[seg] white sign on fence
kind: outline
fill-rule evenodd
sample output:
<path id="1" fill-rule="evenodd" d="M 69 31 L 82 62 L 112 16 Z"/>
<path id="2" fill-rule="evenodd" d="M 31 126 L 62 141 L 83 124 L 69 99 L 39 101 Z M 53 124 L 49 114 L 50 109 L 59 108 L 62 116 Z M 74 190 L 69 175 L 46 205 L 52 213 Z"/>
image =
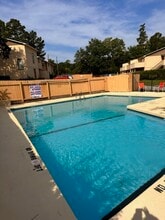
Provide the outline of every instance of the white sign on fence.
<path id="1" fill-rule="evenodd" d="M 31 97 L 34 98 L 41 98 L 42 97 L 41 90 L 41 86 L 39 85 L 31 85 L 29 86 Z"/>

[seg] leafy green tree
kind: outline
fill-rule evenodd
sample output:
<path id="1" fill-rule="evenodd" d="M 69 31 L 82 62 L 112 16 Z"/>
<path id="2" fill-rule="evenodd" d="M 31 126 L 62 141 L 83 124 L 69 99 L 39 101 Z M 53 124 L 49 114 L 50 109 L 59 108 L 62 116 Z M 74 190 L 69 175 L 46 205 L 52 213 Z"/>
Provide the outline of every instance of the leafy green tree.
<path id="1" fill-rule="evenodd" d="M 151 36 L 148 41 L 148 37 L 145 28 L 145 24 L 141 24 L 139 30 L 139 37 L 137 39 L 137 43 L 139 44 L 132 46 L 128 47 L 127 50 L 129 60 L 132 59 L 134 59 L 142 56 L 146 54 L 154 51 L 163 47 L 165 47 L 165 36 L 162 36 L 162 34 L 158 32 L 157 32 L 152 36 Z"/>
<path id="2" fill-rule="evenodd" d="M 19 20 L 15 19 L 10 19 L 10 21 L 5 24 L 4 22 L 0 20 L 0 29 L 4 38 L 7 38 L 23 42 L 28 44 L 33 47 L 37 50 L 37 55 L 44 59 L 46 52 L 45 54 L 44 48 L 45 44 L 43 39 L 40 37 L 38 37 L 36 32 L 34 31 L 29 31 L 31 32 L 26 31 L 26 27 L 21 24 Z"/>
<path id="3" fill-rule="evenodd" d="M 75 66 L 74 73 L 86 73 L 91 72 L 90 69 L 88 58 L 88 56 L 86 55 L 88 55 L 86 50 L 82 48 L 80 48 L 75 54 L 75 58 L 74 63 L 75 61 Z"/>
<path id="4" fill-rule="evenodd" d="M 0 21 L 0 37 L 4 38 L 5 39 L 6 38 L 5 31 L 6 33 L 5 27 L 6 29 L 5 22 L 1 20 Z"/>
<path id="5" fill-rule="evenodd" d="M 62 74 L 66 75 L 64 74 L 69 75 L 67 74 L 71 75 L 72 75 L 74 67 L 74 64 L 71 63 L 70 60 L 67 60 L 64 62 L 57 63 L 56 61 L 55 66 L 55 75 L 64 75 Z"/>
<path id="6" fill-rule="evenodd" d="M 137 45 L 129 46 L 127 49 L 127 55 L 129 56 L 127 56 L 129 60 L 137 58 L 142 56 L 148 53 L 149 52 L 148 45 L 148 37 L 146 32 L 145 23 L 141 25 L 140 24 L 139 31 L 139 35 L 137 39 L 136 37 L 137 43 Z"/>
<path id="7" fill-rule="evenodd" d="M 108 73 L 114 73 L 119 72 L 119 69 L 122 63 L 126 61 L 126 50 L 124 41 L 122 39 L 114 38 L 106 38 L 103 42 L 105 50 L 106 50 L 105 57 L 106 55 L 107 61 L 106 59 L 107 63 Z"/>
<path id="8" fill-rule="evenodd" d="M 0 58 L 4 59 L 8 59 L 10 54 L 11 48 L 6 44 L 6 40 L 0 36 Z"/>
<path id="9" fill-rule="evenodd" d="M 142 52 L 140 47 L 137 45 L 133 46 L 131 46 L 127 48 L 128 52 L 128 57 L 129 59 L 127 60 L 135 59 L 141 56 L 142 56 Z"/>
<path id="10" fill-rule="evenodd" d="M 25 29 L 25 26 L 22 25 L 19 20 L 15 19 L 10 19 L 10 21 L 6 23 L 5 30 L 6 34 L 6 38 L 8 38 L 19 41 L 25 42 L 26 38 L 26 35 L 27 33 Z"/>
<path id="11" fill-rule="evenodd" d="M 139 37 L 137 39 L 138 44 L 137 45 L 137 51 L 138 57 L 142 56 L 149 52 L 148 49 L 147 44 L 148 46 L 147 42 L 148 44 L 148 37 L 146 32 L 145 23 L 141 25 L 140 24 L 139 33 Z"/>
<path id="12" fill-rule="evenodd" d="M 49 58 L 48 61 L 50 63 L 54 65 L 55 67 L 55 61 L 54 60 Z"/>
<path id="13" fill-rule="evenodd" d="M 99 75 L 103 75 L 118 72 L 121 64 L 123 63 L 124 58 L 123 58 L 126 51 L 124 41 L 120 39 L 116 38 L 115 39 L 111 38 L 106 38 L 106 39 L 102 41 L 97 39 L 91 39 L 85 49 L 80 48 L 80 50 L 76 52 L 75 57 L 75 65 L 78 71 L 79 72 L 83 73 L 84 72 L 92 72 L 94 76 L 95 75 L 97 76 Z"/>
<path id="14" fill-rule="evenodd" d="M 104 48 L 102 43 L 101 40 L 99 40 L 95 38 L 96 39 L 91 39 L 88 46 L 86 48 L 87 55 L 86 59 L 87 67 L 88 72 L 92 72 L 95 75 L 99 75 L 104 73 L 104 57 L 105 53 L 104 52 Z"/>
<path id="15" fill-rule="evenodd" d="M 85 48 L 85 49 L 80 48 L 80 50 L 76 52 L 75 57 L 75 65 L 78 73 L 79 72 L 83 73 L 87 73 L 89 72 L 95 74 L 93 75 L 97 75 L 104 74 L 105 60 L 106 58 L 105 53 L 105 49 L 103 44 L 102 41 L 95 38 L 90 40 L 88 45 Z"/>
<path id="16" fill-rule="evenodd" d="M 150 52 L 152 52 L 163 47 L 165 47 L 165 37 L 163 36 L 162 35 L 160 32 L 156 32 L 153 36 L 151 36 L 148 42 L 149 53 Z"/>
<path id="17" fill-rule="evenodd" d="M 4 23 L 1 19 L 0 21 L 0 58 L 4 59 L 8 59 L 10 54 L 11 49 L 10 48 L 6 43 L 5 36 L 5 21 Z"/>
<path id="18" fill-rule="evenodd" d="M 148 38 L 145 28 L 145 23 L 141 25 L 140 24 L 139 33 L 139 37 L 137 39 L 138 45 L 143 46 L 145 46 L 148 40 Z"/>
<path id="19" fill-rule="evenodd" d="M 30 46 L 34 47 L 37 51 L 37 55 L 44 59 L 46 53 L 45 52 L 43 49 L 45 45 L 44 40 L 40 37 L 38 37 L 36 32 L 34 31 L 30 31 L 30 32 L 26 34 L 26 38 L 25 40 Z"/>

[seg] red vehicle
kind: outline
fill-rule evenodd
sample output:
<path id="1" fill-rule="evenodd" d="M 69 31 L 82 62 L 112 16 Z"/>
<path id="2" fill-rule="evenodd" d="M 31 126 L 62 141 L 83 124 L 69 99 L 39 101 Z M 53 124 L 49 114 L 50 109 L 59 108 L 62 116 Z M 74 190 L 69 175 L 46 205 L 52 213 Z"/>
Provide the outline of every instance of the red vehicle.
<path id="1" fill-rule="evenodd" d="M 72 76 L 68 75 L 59 75 L 55 77 L 53 78 L 55 79 L 72 79 Z"/>

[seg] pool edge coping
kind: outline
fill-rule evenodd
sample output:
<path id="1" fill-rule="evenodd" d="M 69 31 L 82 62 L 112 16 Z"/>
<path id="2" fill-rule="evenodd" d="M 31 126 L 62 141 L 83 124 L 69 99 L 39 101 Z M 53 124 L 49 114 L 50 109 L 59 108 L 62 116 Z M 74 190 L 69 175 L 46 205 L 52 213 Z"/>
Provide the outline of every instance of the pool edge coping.
<path id="1" fill-rule="evenodd" d="M 144 192 L 148 190 L 151 187 L 164 176 L 165 178 L 165 168 L 164 168 L 149 180 L 146 182 L 135 191 L 129 196 L 125 199 L 113 209 L 102 218 L 102 220 L 108 220 L 114 217 L 119 214 L 121 213 L 124 208 L 129 206 L 133 201 L 141 195 L 144 195 Z"/>
<path id="2" fill-rule="evenodd" d="M 41 101 L 41 102 L 36 105 L 36 103 L 30 103 L 29 105 L 29 102 L 27 107 L 38 106 L 43 105 L 47 102 L 47 104 L 51 104 L 56 103 L 63 102 L 67 100 L 67 101 L 78 100 L 74 98 L 76 97 L 73 97 L 68 100 L 68 98 L 62 99 L 52 100 L 50 103 L 50 100 L 46 101 Z M 135 96 L 144 97 L 141 94 L 142 93 L 134 94 L 136 93 L 129 94 L 131 93 L 101 93 L 97 94 L 93 94 L 86 97 L 93 97 L 105 95 L 116 96 Z M 12 107 L 12 105 L 9 109 L 8 107 L 8 113 L 11 119 L 11 114 L 13 114 L 14 115 L 11 110 L 14 109 L 23 108 L 25 107 L 25 103 L 24 105 L 23 103 L 24 107 L 20 107 L 20 105 L 15 106 L 17 107 Z M 142 111 L 137 110 L 138 112 L 154 116 L 159 117 L 158 115 L 152 114 L 148 112 Z M 22 127 L 23 132 L 22 132 L 24 136 L 28 139 L 33 147 L 37 153 L 38 155 L 38 153 L 35 148 L 32 144 L 29 138 L 27 138 L 27 136 Z M 127 109 L 130 110 L 136 111 L 136 108 L 133 107 L 131 110 L 130 106 L 127 106 Z M 153 97 L 160 98 L 157 93 L 156 96 L 150 96 Z M 150 97 L 149 95 L 145 94 L 144 98 L 145 97 Z M 163 97 L 164 99 L 165 95 L 165 93 Z M 29 106 L 30 104 L 34 104 L 30 106 Z M 21 126 L 20 123 L 19 126 Z M 132 104 L 131 106 L 133 106 Z M 17 125 L 18 127 L 18 124 Z"/>

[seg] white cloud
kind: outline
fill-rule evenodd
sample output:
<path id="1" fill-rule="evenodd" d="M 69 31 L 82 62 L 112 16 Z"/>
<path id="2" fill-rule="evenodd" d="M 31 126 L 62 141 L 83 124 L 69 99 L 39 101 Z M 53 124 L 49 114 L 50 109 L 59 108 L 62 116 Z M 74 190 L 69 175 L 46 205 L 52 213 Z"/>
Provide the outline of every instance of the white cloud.
<path id="1" fill-rule="evenodd" d="M 46 45 L 52 45 L 53 49 L 48 49 L 47 53 L 55 60 L 55 56 L 73 60 L 76 48 L 85 47 L 91 38 L 105 39 L 107 37 L 122 38 L 128 47 L 129 46 L 135 44 L 138 33 L 139 24 L 145 23 L 149 27 L 149 31 L 154 33 L 158 31 L 162 33 L 165 26 L 164 21 L 165 17 L 163 9 L 158 11 L 151 9 L 151 16 L 146 19 L 145 16 L 138 11 L 136 11 L 136 6 L 146 5 L 155 1 L 156 0 L 138 0 L 140 1 L 131 0 L 121 1 L 122 7 L 120 7 L 120 1 L 106 1 L 102 2 L 98 0 L 89 2 L 81 0 L 74 1 L 54 0 L 31 0 L 27 1 L 20 1 L 19 3 L 9 2 L 1 2 L 1 19 L 6 22 L 13 18 L 20 20 L 21 24 L 26 26 L 28 31 L 33 30 L 37 32 L 38 36 L 41 36 L 44 40 Z M 60 51 L 59 46 L 63 46 Z M 71 50 L 73 47 L 73 53 Z"/>
<path id="2" fill-rule="evenodd" d="M 149 18 L 148 19 L 146 23 L 148 27 L 149 33 L 151 35 L 156 34 L 154 33 L 159 32 L 163 34 L 164 36 L 165 34 L 165 9 L 163 10 L 154 10 L 151 17 Z"/>

